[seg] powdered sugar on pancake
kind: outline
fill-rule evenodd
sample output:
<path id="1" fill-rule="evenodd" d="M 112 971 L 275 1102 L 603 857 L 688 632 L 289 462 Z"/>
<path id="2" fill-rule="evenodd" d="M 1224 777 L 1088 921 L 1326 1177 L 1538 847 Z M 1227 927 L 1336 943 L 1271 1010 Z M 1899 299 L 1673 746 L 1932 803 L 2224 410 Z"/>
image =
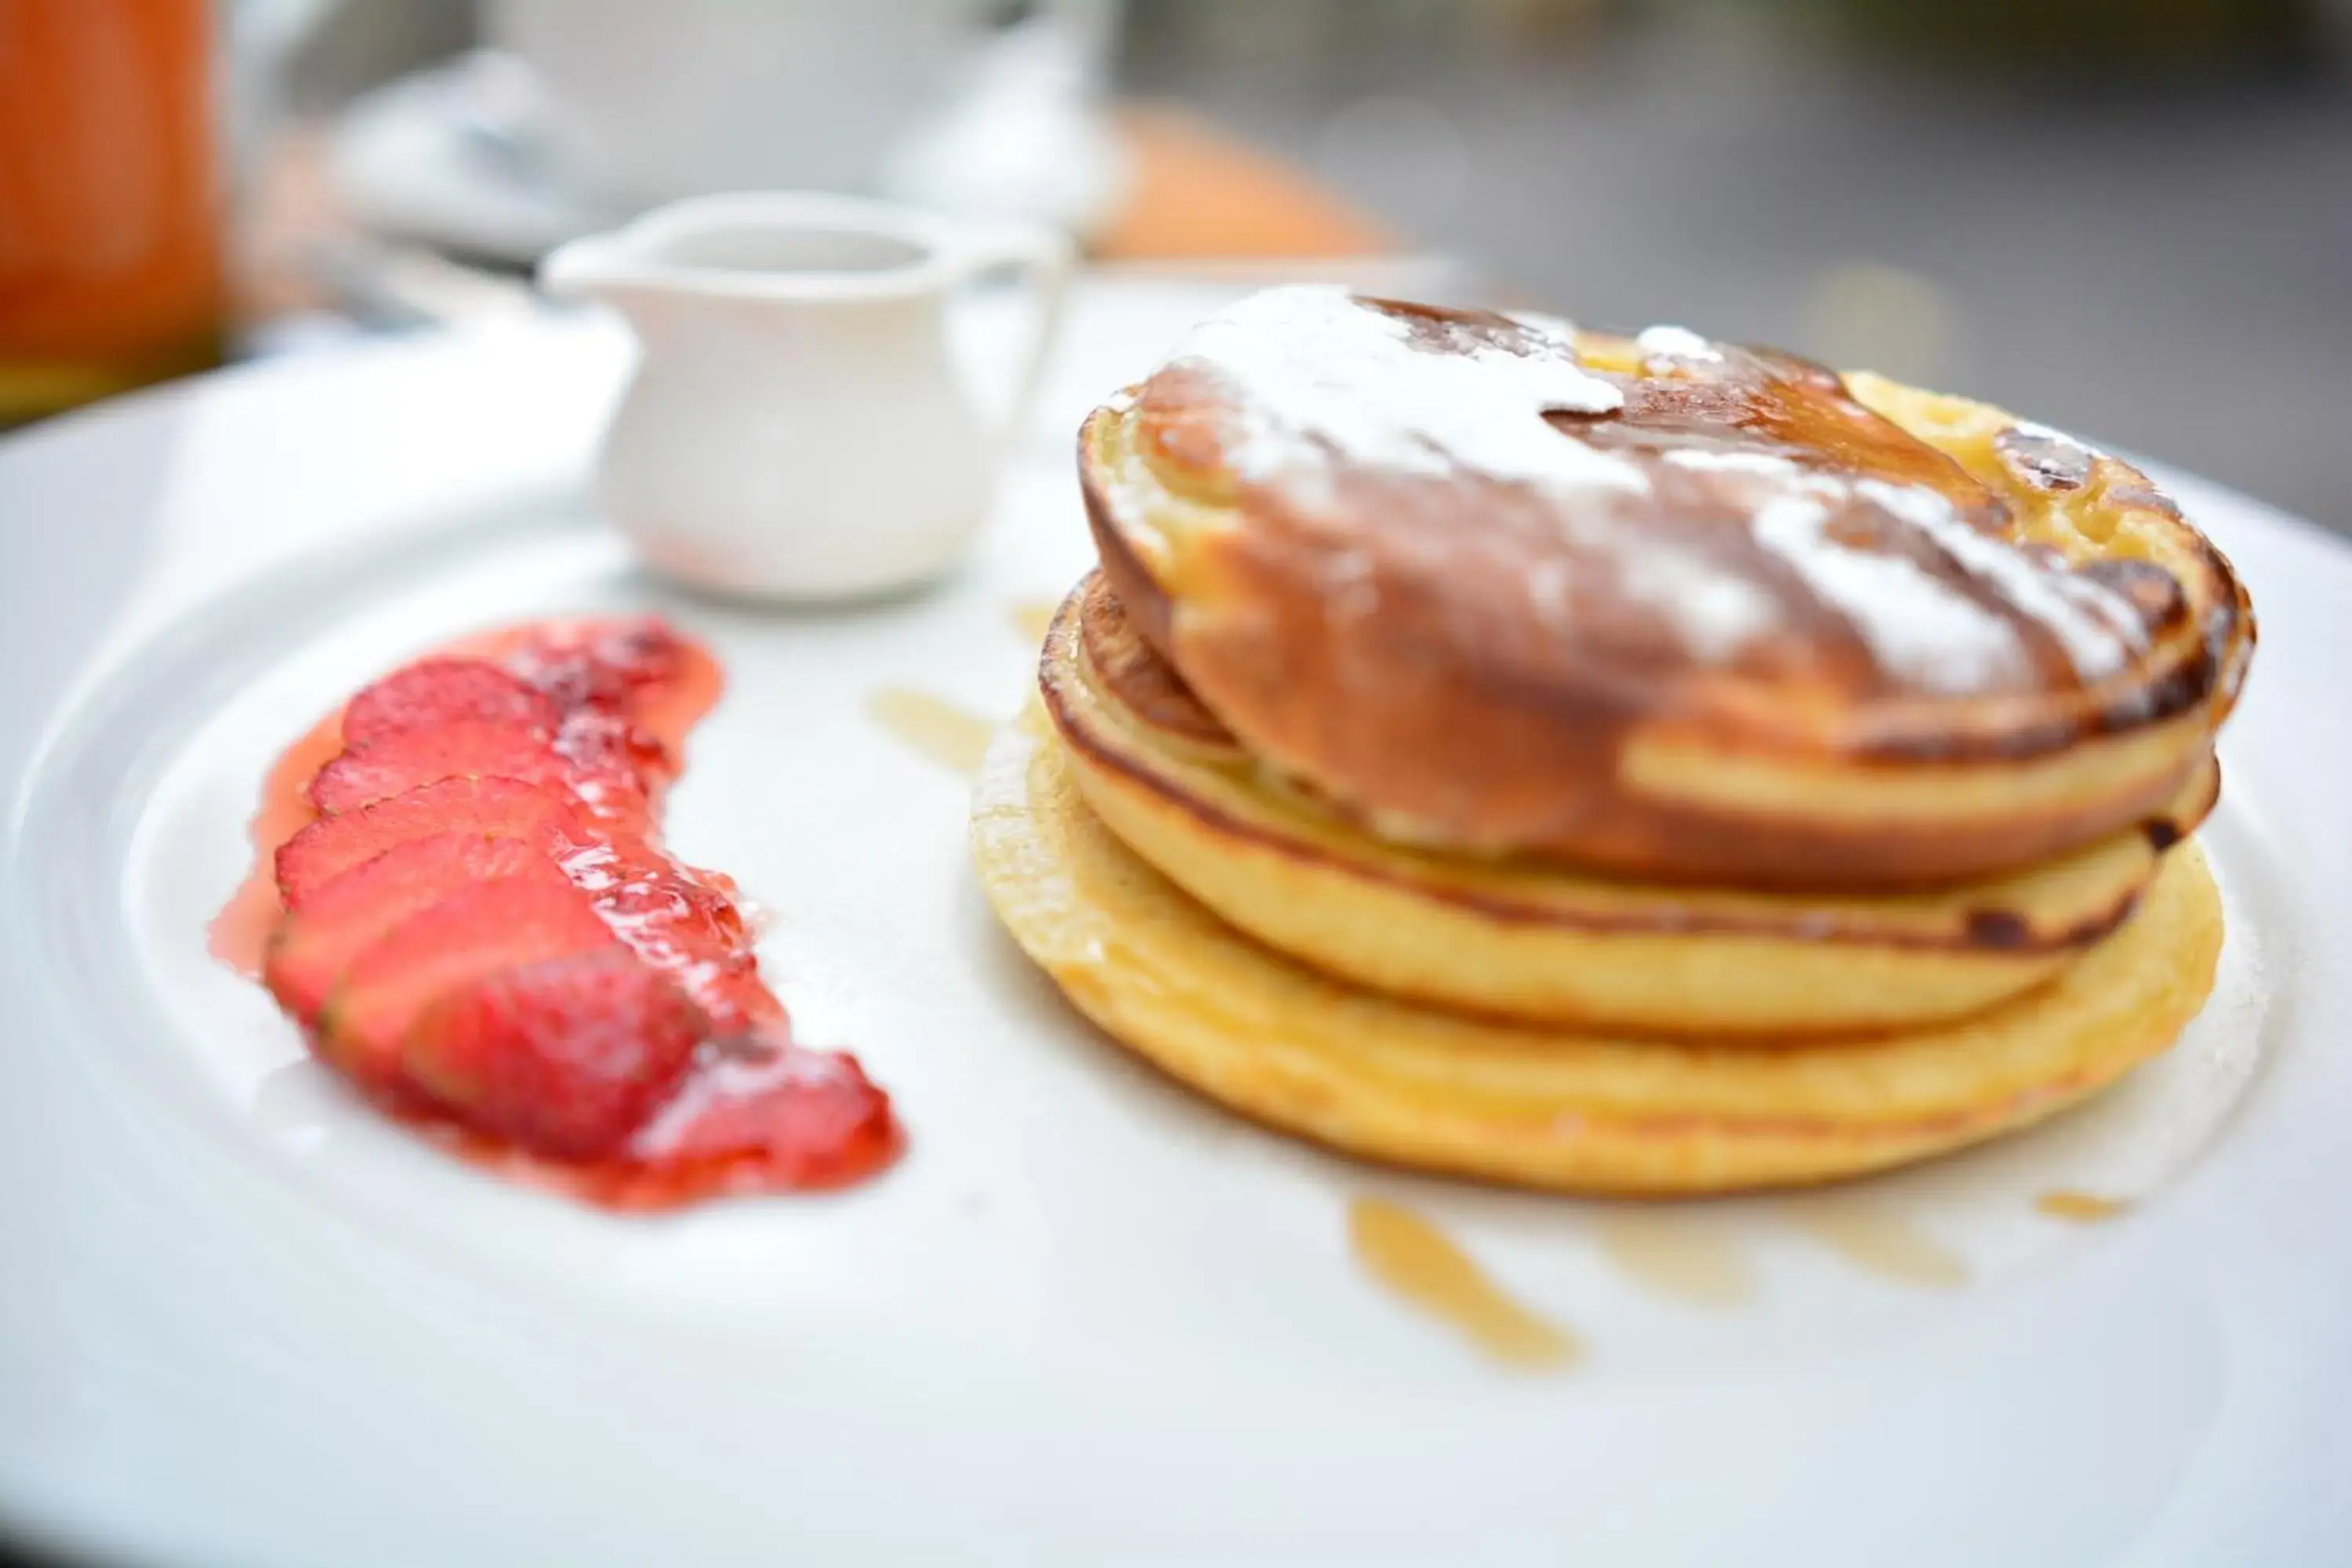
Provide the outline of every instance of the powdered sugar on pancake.
<path id="1" fill-rule="evenodd" d="M 2012 680 L 2026 671 L 2025 654 L 2011 626 L 1902 556 L 1852 548 L 1831 536 L 1826 528 L 1844 487 L 1822 482 L 1795 493 L 1779 495 L 1758 509 L 1753 531 L 1758 542 L 1785 562 L 1821 600 L 1840 612 L 1889 674 L 1924 689 L 1953 694 L 1981 690 Z M 1943 505 L 1940 498 L 1920 491 L 1929 500 Z"/>
<path id="2" fill-rule="evenodd" d="M 1645 366 L 1654 370 L 1671 368 L 1678 364 L 1718 364 L 1726 359 L 1722 350 L 1701 335 L 1679 325 L 1659 324 L 1642 331 L 1634 342 L 1645 357 Z"/>
<path id="3" fill-rule="evenodd" d="M 1691 552 L 1663 545 L 1626 553 L 1618 564 L 1617 584 L 1621 592 L 1670 617 L 1685 647 L 1703 664 L 1727 664 L 1752 641 L 1771 632 L 1783 619 L 1770 595 L 1749 579 L 1724 571 Z"/>
<path id="4" fill-rule="evenodd" d="M 2007 603 L 2055 637 L 2077 672 L 2090 681 L 2124 668 L 2131 655 L 2147 646 L 2147 632 L 2127 600 L 2098 584 L 2039 563 L 2005 541 L 1987 537 L 1963 523 L 1944 497 L 1920 488 L 1864 478 L 1854 482 L 1854 492 L 1924 532 L 1976 578 L 1993 586 Z"/>
<path id="5" fill-rule="evenodd" d="M 1785 457 L 1771 452 L 1732 450 L 1701 447 L 1671 448 L 1660 454 L 1662 462 L 1693 472 L 1737 472 L 1779 479 L 1792 479 L 1801 471 L 1796 463 Z"/>
<path id="6" fill-rule="evenodd" d="M 1471 472 L 1558 490 L 1601 487 L 1637 491 L 1647 486 L 1638 467 L 1563 437 L 1542 417 L 1549 410 L 1603 415 L 1622 406 L 1622 392 L 1576 362 L 1570 325 L 1554 318 L 1524 315 L 1502 328 L 1459 329 L 1444 322 L 1415 323 L 1333 287 L 1298 286 L 1260 291 L 1198 326 L 1179 343 L 1173 360 L 1210 371 L 1232 390 L 1242 437 L 1227 452 L 1235 472 L 1248 480 L 1272 482 L 1318 468 L 1333 457 L 1382 471 L 1439 477 Z"/>
<path id="7" fill-rule="evenodd" d="M 1171 362 L 1212 378 L 1223 389 L 1223 455 L 1234 475 L 1318 512 L 1335 503 L 1341 472 L 1443 479 L 1471 475 L 1538 491 L 1560 558 L 1534 560 L 1510 585 L 1549 637 L 1603 654 L 1613 636 L 1596 604 L 1639 605 L 1663 623 L 1694 665 L 1720 668 L 1825 616 L 1848 625 L 1887 679 L 1950 697 L 2030 688 L 2044 678 L 2033 652 L 2053 641 L 2085 683 L 2122 672 L 2150 645 L 2148 628 L 2128 597 L 1990 529 L 2002 503 L 1951 468 L 1966 503 L 1914 470 L 1899 479 L 1853 468 L 1835 435 L 1818 450 L 1788 425 L 1811 397 L 1832 433 L 1867 420 L 1831 374 L 1782 356 L 1718 345 L 1680 326 L 1653 326 L 1635 340 L 1644 363 L 1640 379 L 1598 374 L 1579 357 L 1575 329 L 1554 316 L 1444 312 L 1363 300 L 1336 287 L 1272 289 L 1246 299 L 1189 333 Z M 2055 431 L 2021 424 L 2002 440 L 2002 458 L 2045 491 L 2077 484 L 2095 455 Z M 1439 531 L 1392 534 L 1384 548 L 1433 583 L 1457 570 L 1459 539 Z M 1351 576 L 1323 584 L 1332 603 L 1360 617 L 1377 613 L 1372 574 L 1357 561 Z M 1779 424 L 1739 412 L 1780 397 Z M 1720 518 L 1721 535 L 1661 525 Z"/>

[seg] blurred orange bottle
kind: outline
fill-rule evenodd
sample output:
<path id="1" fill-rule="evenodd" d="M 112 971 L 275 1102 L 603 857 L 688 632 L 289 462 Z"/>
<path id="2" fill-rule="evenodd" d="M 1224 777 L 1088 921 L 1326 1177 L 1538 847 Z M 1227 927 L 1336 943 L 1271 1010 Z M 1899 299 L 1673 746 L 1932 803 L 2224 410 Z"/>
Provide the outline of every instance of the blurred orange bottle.
<path id="1" fill-rule="evenodd" d="M 222 171 L 213 94 L 214 23 L 208 0 L 0 0 L 0 423 L 32 417 L 219 361 L 226 315 Z"/>

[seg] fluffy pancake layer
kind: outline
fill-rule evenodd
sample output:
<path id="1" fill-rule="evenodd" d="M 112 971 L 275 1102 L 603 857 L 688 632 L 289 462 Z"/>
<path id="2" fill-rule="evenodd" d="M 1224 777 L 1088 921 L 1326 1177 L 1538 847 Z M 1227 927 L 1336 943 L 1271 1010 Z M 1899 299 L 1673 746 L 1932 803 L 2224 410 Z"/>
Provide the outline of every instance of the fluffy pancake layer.
<path id="1" fill-rule="evenodd" d="M 2160 851 L 2192 830 L 2212 803 L 2215 776 L 2210 763 L 2157 818 L 2040 867 L 1980 882 L 1911 894 L 1771 894 L 1630 882 L 1525 861 L 1465 858 L 1386 843 L 1268 774 L 1208 721 L 1179 679 L 1140 638 L 1102 579 L 1091 576 L 1066 601 L 1045 641 L 1039 675 L 1045 708 L 1069 750 L 1070 773 L 1088 805 L 1126 846 L 1224 920 L 1281 952 L 1368 988 L 1501 1018 L 1710 1037 L 1843 1034 L 1933 1023 L 1982 1009 L 2046 979 L 2123 924 L 2156 875 Z"/>
<path id="2" fill-rule="evenodd" d="M 984 770 L 972 817 L 976 861 L 988 895 L 1013 938 L 1095 1023 L 1182 1081 L 1256 1119 L 1358 1153 L 1412 1165 L 1540 1186 L 1598 1192 L 1676 1194 L 1822 1181 L 1921 1158 L 2032 1121 L 2085 1096 L 2169 1045 L 2210 990 L 2221 936 L 2218 892 L 2193 846 L 2170 854 L 2130 919 L 2047 984 L 1967 1020 L 1855 1041 L 1756 1047 L 1680 1044 L 1483 1021 L 1360 989 L 1279 958 L 1213 914 L 1122 845 L 1083 799 L 1069 752 L 1040 711 L 1001 736 Z"/>
<path id="3" fill-rule="evenodd" d="M 1675 333 L 1610 339 L 1541 318 L 1447 311 L 1295 289 L 1261 295 L 1198 331 L 1158 374 L 1096 412 L 1081 433 L 1081 477 L 1105 571 L 1139 633 L 1195 696 L 1202 719 L 1386 840 L 1457 851 L 1538 854 L 1625 876 L 1726 886 L 1880 890 L 1988 877 L 2068 854 L 2167 809 L 2203 768 L 2252 647 L 2252 613 L 2228 564 L 2136 468 L 1995 409 Z"/>

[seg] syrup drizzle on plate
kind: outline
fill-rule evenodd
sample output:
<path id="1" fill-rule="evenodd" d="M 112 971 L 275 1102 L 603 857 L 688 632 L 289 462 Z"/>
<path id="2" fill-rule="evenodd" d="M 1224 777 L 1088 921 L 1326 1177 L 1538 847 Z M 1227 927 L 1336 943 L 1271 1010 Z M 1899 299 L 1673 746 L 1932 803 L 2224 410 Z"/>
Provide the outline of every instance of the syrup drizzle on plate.
<path id="1" fill-rule="evenodd" d="M 1349 1227 L 1353 1252 L 1367 1273 L 1398 1299 L 1451 1327 L 1490 1359 L 1508 1366 L 1532 1371 L 1557 1370 L 1574 1363 L 1583 1352 L 1575 1335 L 1521 1305 L 1496 1284 L 1464 1249 L 1429 1221 L 1410 1208 L 1377 1197 L 1359 1196 L 1349 1205 Z"/>
<path id="2" fill-rule="evenodd" d="M 1899 1214 L 1867 1200 L 1840 1196 L 1816 1196 L 1791 1203 L 1786 1211 L 1797 1228 L 1856 1268 L 1891 1282 L 1919 1288 L 1951 1289 L 1966 1283 L 1969 1274 L 1966 1262 Z"/>
<path id="3" fill-rule="evenodd" d="M 1748 1256 L 1706 1215 L 1635 1210 L 1601 1215 L 1594 1223 L 1593 1234 L 1604 1255 L 1627 1279 L 1658 1296 L 1707 1309 L 1725 1310 L 1748 1305 L 1756 1296 L 1756 1283 Z"/>
<path id="4" fill-rule="evenodd" d="M 1496 1362 L 1548 1369 L 1581 1361 L 1586 1350 L 1577 1337 L 1502 1290 L 1457 1242 L 1424 1215 L 1387 1200 L 1359 1195 L 1349 1208 L 1349 1237 L 1360 1266 L 1389 1293 L 1458 1332 Z M 1591 1236 L 1619 1277 L 1654 1298 L 1720 1311 L 1753 1308 L 1760 1296 L 1752 1259 L 1720 1215 L 1628 1208 L 1620 1212 L 1589 1212 Z M 1780 1211 L 1790 1225 L 1864 1275 L 1913 1288 L 1948 1289 L 1966 1285 L 1970 1276 L 1967 1262 L 1908 1218 L 1874 1201 L 1849 1194 L 1813 1194 L 1789 1202 Z M 2066 1187 L 2041 1193 L 2031 1205 L 2042 1215 L 2075 1224 L 2105 1223 L 2129 1212 L 2131 1201 Z"/>
<path id="5" fill-rule="evenodd" d="M 903 688 L 883 687 L 871 692 L 865 706 L 867 715 L 881 728 L 919 754 L 960 774 L 976 773 L 997 728 L 993 723 L 943 698 Z"/>
<path id="6" fill-rule="evenodd" d="M 2034 1206 L 2039 1213 L 2051 1217 L 2078 1223 L 2096 1223 L 2118 1217 L 2129 1209 L 2129 1200 L 2105 1196 L 2078 1190 L 2062 1188 L 2044 1192 L 2036 1199 Z"/>

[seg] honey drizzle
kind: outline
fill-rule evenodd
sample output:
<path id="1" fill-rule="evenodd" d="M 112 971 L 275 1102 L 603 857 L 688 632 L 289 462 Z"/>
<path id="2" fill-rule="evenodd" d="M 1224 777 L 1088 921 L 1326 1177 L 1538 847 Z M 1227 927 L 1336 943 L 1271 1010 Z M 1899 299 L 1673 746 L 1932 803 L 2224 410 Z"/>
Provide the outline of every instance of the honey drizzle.
<path id="1" fill-rule="evenodd" d="M 1919 1288 L 1951 1289 L 1966 1283 L 1969 1272 L 1964 1261 L 1906 1219 L 1874 1205 L 1853 1200 L 1821 1198 L 1791 1205 L 1789 1216 L 1798 1228 L 1857 1268 L 1894 1282 Z"/>
<path id="2" fill-rule="evenodd" d="M 2130 1205 L 2128 1201 L 2071 1189 L 2055 1189 L 2040 1194 L 2034 1205 L 2038 1212 L 2050 1217 L 2078 1223 L 2096 1223 L 2115 1218 L 2126 1212 Z"/>
<path id="3" fill-rule="evenodd" d="M 993 737 L 994 728 L 989 721 L 940 697 L 900 688 L 879 688 L 870 694 L 865 707 L 869 718 L 904 744 L 938 764 L 967 776 L 977 772 Z"/>
<path id="4" fill-rule="evenodd" d="M 1602 1215 L 1595 1226 L 1595 1237 L 1612 1262 L 1633 1282 L 1654 1293 L 1696 1306 L 1722 1310 L 1748 1304 L 1756 1294 L 1754 1275 L 1746 1254 L 1702 1222 L 1685 1215 L 1633 1211 Z"/>
<path id="5" fill-rule="evenodd" d="M 1427 1220 L 1407 1207 L 1378 1198 L 1359 1196 L 1349 1205 L 1349 1238 L 1357 1259 L 1369 1274 L 1401 1300 L 1453 1328 L 1493 1361 L 1525 1370 L 1556 1370 L 1574 1363 L 1584 1353 L 1576 1337 L 1515 1301 L 1455 1243 Z"/>

